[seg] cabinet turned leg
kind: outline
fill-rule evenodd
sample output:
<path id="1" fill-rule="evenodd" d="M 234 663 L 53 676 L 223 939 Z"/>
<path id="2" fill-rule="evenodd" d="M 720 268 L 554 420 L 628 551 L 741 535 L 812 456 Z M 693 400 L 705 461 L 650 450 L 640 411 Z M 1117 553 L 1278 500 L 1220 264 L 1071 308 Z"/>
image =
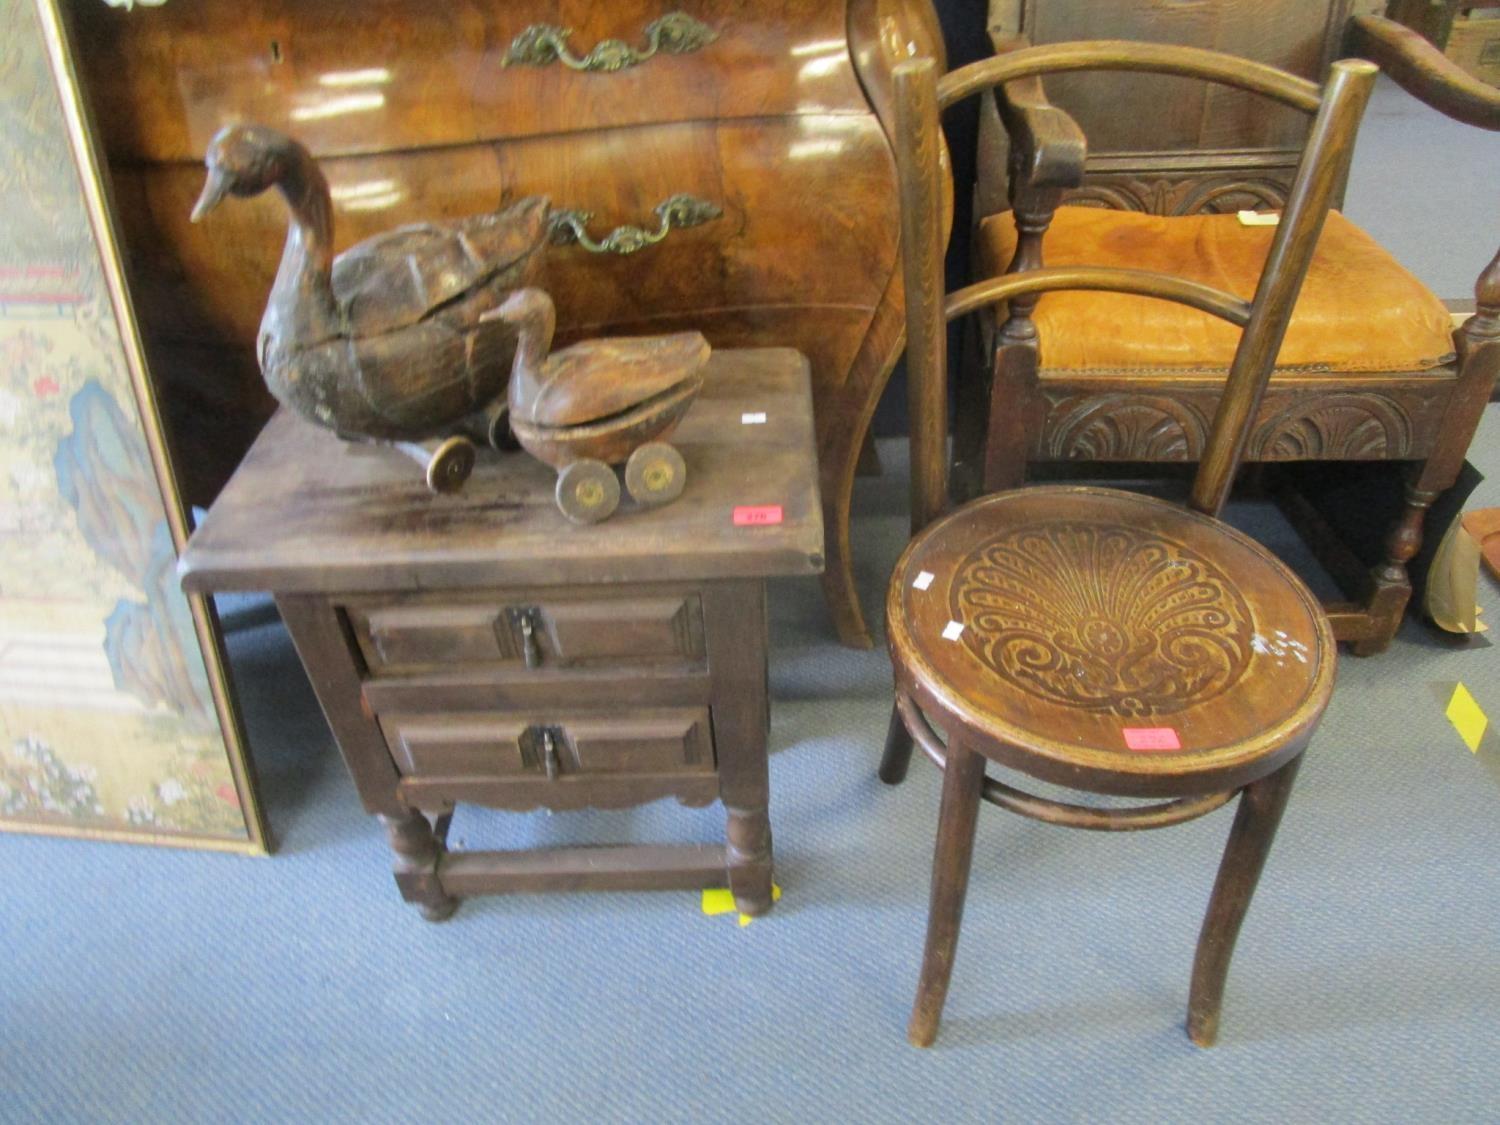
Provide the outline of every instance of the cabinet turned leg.
<path id="1" fill-rule="evenodd" d="M 726 807 L 727 876 L 737 909 L 746 915 L 761 916 L 770 911 L 773 904 L 772 881 L 772 837 L 767 807 L 763 805 L 757 808 Z"/>
<path id="2" fill-rule="evenodd" d="M 913 1046 L 928 1047 L 935 1041 L 949 986 L 968 883 L 984 773 L 985 758 L 961 745 L 957 739 L 949 739 L 933 867 L 927 935 L 916 998 L 908 1028 L 908 1037 Z"/>
<path id="3" fill-rule="evenodd" d="M 912 737 L 898 709 L 893 705 L 884 751 L 878 772 L 880 780 L 889 785 L 899 785 L 907 776 L 914 745 Z"/>
<path id="4" fill-rule="evenodd" d="M 1192 1041 L 1200 1047 L 1211 1047 L 1217 1039 L 1223 991 L 1236 941 L 1290 795 L 1301 760 L 1301 754 L 1275 772 L 1243 789 L 1198 942 L 1190 991 L 1187 1030 Z"/>
<path id="5" fill-rule="evenodd" d="M 405 900 L 419 906 L 423 917 L 430 922 L 441 922 L 452 916 L 460 900 L 443 892 L 438 875 L 438 864 L 443 851 L 442 842 L 425 816 L 414 809 L 403 816 L 383 815 L 379 818 L 386 828 L 391 846 L 395 854 L 395 878 Z"/>

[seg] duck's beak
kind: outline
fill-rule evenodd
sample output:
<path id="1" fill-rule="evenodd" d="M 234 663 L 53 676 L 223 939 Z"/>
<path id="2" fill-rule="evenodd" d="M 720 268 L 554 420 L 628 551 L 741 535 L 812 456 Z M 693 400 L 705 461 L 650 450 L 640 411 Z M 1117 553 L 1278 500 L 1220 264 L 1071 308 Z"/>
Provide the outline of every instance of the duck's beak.
<path id="1" fill-rule="evenodd" d="M 207 179 L 200 195 L 191 213 L 191 221 L 197 223 L 214 209 L 229 192 L 232 185 L 231 178 L 223 170 L 216 168 L 209 168 Z"/>

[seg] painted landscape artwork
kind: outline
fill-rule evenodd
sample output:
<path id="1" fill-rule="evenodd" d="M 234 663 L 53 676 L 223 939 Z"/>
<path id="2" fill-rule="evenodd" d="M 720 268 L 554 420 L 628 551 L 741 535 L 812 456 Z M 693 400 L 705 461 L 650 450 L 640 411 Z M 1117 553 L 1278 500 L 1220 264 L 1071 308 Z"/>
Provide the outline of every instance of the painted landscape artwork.
<path id="1" fill-rule="evenodd" d="M 0 232 L 0 827 L 251 845 L 254 833 L 216 709 L 190 606 L 176 584 L 176 555 L 64 115 L 38 15 L 30 0 L 0 0 Z"/>

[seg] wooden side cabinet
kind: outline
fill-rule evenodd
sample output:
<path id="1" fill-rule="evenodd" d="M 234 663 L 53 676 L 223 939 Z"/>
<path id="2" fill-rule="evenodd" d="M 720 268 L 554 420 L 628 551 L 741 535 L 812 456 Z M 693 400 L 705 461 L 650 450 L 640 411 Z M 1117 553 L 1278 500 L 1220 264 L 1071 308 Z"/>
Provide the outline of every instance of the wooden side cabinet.
<path id="1" fill-rule="evenodd" d="M 768 349 L 714 354 L 702 395 L 672 439 L 688 463 L 688 486 L 679 501 L 651 511 L 625 507 L 604 524 L 572 526 L 553 505 L 551 470 L 518 453 L 484 459 L 460 495 L 434 497 L 401 453 L 345 444 L 283 411 L 274 417 L 192 538 L 181 565 L 184 585 L 193 591 L 270 590 L 275 598 L 365 805 L 388 829 L 401 894 L 433 921 L 449 917 L 463 896 L 528 890 L 729 886 L 744 913 L 761 914 L 771 907 L 772 851 L 768 808 L 765 578 L 821 570 L 823 535 L 807 363 L 795 351 Z M 690 805 L 724 804 L 727 840 L 720 846 L 629 845 L 508 852 L 447 852 L 446 829 L 458 802 L 511 811 L 631 806 L 664 797 Z"/>

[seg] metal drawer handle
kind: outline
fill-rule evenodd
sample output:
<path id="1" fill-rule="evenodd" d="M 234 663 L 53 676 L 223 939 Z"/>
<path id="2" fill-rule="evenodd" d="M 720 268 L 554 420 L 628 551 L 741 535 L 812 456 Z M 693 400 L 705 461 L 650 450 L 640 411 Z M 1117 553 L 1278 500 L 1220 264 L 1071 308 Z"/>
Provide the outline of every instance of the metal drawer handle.
<path id="1" fill-rule="evenodd" d="M 645 48 L 638 49 L 619 39 L 603 39 L 585 56 L 579 57 L 570 51 L 567 44 L 573 30 L 556 25 L 534 24 L 524 29 L 512 42 L 502 65 L 546 66 L 558 61 L 570 69 L 586 72 L 614 72 L 639 66 L 660 52 L 677 55 L 695 52 L 716 39 L 718 34 L 701 22 L 679 11 L 673 11 L 653 21 L 644 28 Z"/>
<path id="2" fill-rule="evenodd" d="M 537 635 L 539 612 L 535 607 L 514 607 L 506 610 L 506 615 L 513 627 L 519 631 L 521 638 L 522 654 L 525 666 L 529 669 L 540 668 L 542 661 Z"/>
<path id="3" fill-rule="evenodd" d="M 587 233 L 586 225 L 593 217 L 593 212 L 581 210 L 555 210 L 549 218 L 551 242 L 555 245 L 578 244 L 589 252 L 628 255 L 664 240 L 672 229 L 693 227 L 722 217 L 723 210 L 711 202 L 680 193 L 665 200 L 654 209 L 659 222 L 654 230 L 628 225 L 617 227 L 598 242 Z"/>
<path id="4" fill-rule="evenodd" d="M 559 769 L 556 739 L 553 730 L 549 728 L 544 728 L 541 736 L 544 766 L 547 779 L 552 782 L 557 779 Z"/>

